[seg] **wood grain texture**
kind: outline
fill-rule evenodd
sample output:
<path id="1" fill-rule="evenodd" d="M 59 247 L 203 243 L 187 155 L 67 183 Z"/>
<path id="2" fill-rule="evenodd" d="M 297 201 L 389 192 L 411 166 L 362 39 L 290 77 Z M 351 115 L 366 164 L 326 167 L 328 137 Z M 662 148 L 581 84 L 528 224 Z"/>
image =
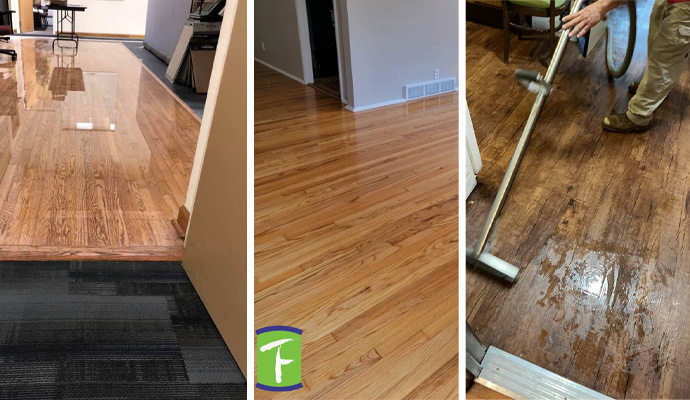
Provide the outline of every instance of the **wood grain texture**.
<path id="1" fill-rule="evenodd" d="M 487 387 L 477 383 L 472 383 L 469 389 L 466 393 L 466 400 L 509 400 L 512 398 L 507 396 L 488 388 Z"/>
<path id="2" fill-rule="evenodd" d="M 172 225 L 180 238 L 183 239 L 185 238 L 190 218 L 190 214 L 186 207 L 183 204 L 180 208 L 176 219 L 171 220 Z"/>
<path id="3" fill-rule="evenodd" d="M 142 246 L 122 247 L 96 247 L 92 248 L 82 247 L 50 246 L 0 246 L 0 261 L 21 261 L 25 260 L 40 261 L 62 261 L 66 260 L 83 261 L 124 261 L 135 260 L 158 261 L 178 261 L 182 259 L 182 246 L 163 247 L 159 246 L 151 247 Z"/>
<path id="4" fill-rule="evenodd" d="M 605 133 L 601 127 L 602 119 L 612 111 L 623 112 L 628 103 L 627 84 L 642 76 L 645 66 L 647 24 L 651 2 L 638 2 L 638 44 L 631 69 L 623 79 L 612 81 L 606 75 L 603 40 L 585 60 L 574 46 L 568 46 L 554 83 L 554 91 L 546 103 L 490 245 L 489 252 L 521 268 L 519 280 L 512 286 L 468 268 L 466 310 L 469 323 L 484 344 L 495 346 L 614 398 L 687 398 L 690 391 L 690 364 L 686 361 L 690 346 L 689 315 L 684 307 L 690 302 L 690 270 L 690 226 L 686 220 L 690 203 L 690 143 L 687 139 L 690 123 L 686 117 L 689 109 L 690 74 L 686 71 L 675 88 L 655 114 L 653 125 L 647 133 L 635 135 Z M 502 65 L 502 31 L 467 23 L 467 98 L 484 164 L 477 187 L 467 201 L 467 246 L 474 245 L 535 98 L 512 78 L 515 67 L 544 71 L 546 47 L 537 43 L 512 41 L 510 65 Z"/>
<path id="5" fill-rule="evenodd" d="M 457 93 L 359 113 L 346 112 L 339 100 L 285 77 L 261 65 L 255 63 L 255 326 L 288 325 L 303 329 L 302 374 L 305 388 L 297 392 L 276 394 L 255 390 L 256 398 L 458 398 L 458 104 Z"/>
<path id="6" fill-rule="evenodd" d="M 189 111 L 120 43 L 82 41 L 74 57 L 68 51 L 53 53 L 51 39 L 27 39 L 7 44 L 18 51 L 19 58 L 16 63 L 0 64 L 3 77 L 2 98 L 0 109 L 11 117 L 0 121 L 0 139 L 11 138 L 0 154 L 10 159 L 0 185 L 0 247 L 17 256 L 23 254 L 30 258 L 90 258 L 95 253 L 114 257 L 168 259 L 180 256 L 182 243 L 170 222 L 177 214 L 179 206 L 184 202 L 200 124 L 195 115 Z"/>

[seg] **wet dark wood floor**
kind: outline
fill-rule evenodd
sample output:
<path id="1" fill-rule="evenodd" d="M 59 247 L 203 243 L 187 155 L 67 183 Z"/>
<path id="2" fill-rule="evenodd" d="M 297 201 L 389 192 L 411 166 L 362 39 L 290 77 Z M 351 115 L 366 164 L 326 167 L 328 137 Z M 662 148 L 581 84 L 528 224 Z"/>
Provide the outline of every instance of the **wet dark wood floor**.
<path id="1" fill-rule="evenodd" d="M 690 321 L 690 225 L 686 219 L 690 211 L 690 72 L 685 72 L 678 84 L 657 112 L 650 132 L 637 135 L 603 133 L 600 122 L 613 109 L 624 112 L 629 96 L 625 90 L 632 79 L 640 79 L 645 67 L 647 24 L 651 2 L 643 2 L 637 49 L 630 73 L 616 82 L 606 76 L 602 42 L 587 59 L 581 58 L 575 46 L 569 46 L 555 81 L 554 91 L 545 106 L 500 221 L 489 245 L 491 253 L 521 268 L 519 280 L 511 286 L 473 269 L 467 269 L 467 319 L 481 340 L 614 398 L 690 398 L 690 331 L 687 327 Z M 545 71 L 544 46 L 538 43 L 513 40 L 510 66 L 502 63 L 502 31 L 468 22 L 467 27 L 467 98 L 484 164 L 477 187 L 467 200 L 467 245 L 473 247 L 535 98 L 512 78 L 515 67 Z"/>

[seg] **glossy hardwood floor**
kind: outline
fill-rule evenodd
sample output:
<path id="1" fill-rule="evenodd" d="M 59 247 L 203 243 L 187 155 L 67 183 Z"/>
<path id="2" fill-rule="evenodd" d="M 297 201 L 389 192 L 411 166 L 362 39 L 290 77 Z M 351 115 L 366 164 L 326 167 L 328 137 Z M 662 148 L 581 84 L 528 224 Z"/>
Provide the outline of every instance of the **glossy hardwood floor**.
<path id="1" fill-rule="evenodd" d="M 281 394 L 255 390 L 256 398 L 311 398 L 315 399 L 374 398 L 447 399 L 459 397 L 458 368 L 458 104 L 457 93 L 356 114 L 345 110 L 340 102 L 329 95 L 300 84 L 261 65 L 255 63 L 255 326 L 288 325 L 303 329 L 302 372 L 304 389 Z"/>
<path id="2" fill-rule="evenodd" d="M 62 258 L 111 259 L 181 259 L 182 244 L 170 222 L 184 202 L 200 124 L 196 116 L 174 98 L 167 90 L 121 43 L 80 41 L 78 52 L 56 49 L 54 54 L 51 39 L 22 39 L 1 46 L 16 48 L 19 58 L 15 64 L 0 56 L 0 172 L 4 172 L 0 186 L 0 259 L 43 259 Z"/>
<path id="3" fill-rule="evenodd" d="M 690 73 L 686 70 L 677 86 L 656 113 L 652 128 L 647 133 L 635 135 L 605 133 L 600 122 L 612 109 L 623 112 L 630 97 L 626 89 L 631 80 L 640 78 L 645 68 L 647 24 L 651 2 L 638 2 L 640 9 L 638 44 L 630 74 L 614 82 L 607 77 L 602 44 L 584 60 L 573 45 L 568 48 L 555 80 L 555 88 L 542 113 L 490 247 L 490 252 L 521 268 L 520 277 L 513 286 L 468 268 L 466 313 L 470 324 L 481 340 L 612 397 L 642 399 L 690 397 L 690 363 L 686 362 L 690 347 L 690 315 L 685 307 L 690 303 L 690 224 L 686 221 L 690 203 L 690 141 L 687 136 L 690 131 Z M 513 40 L 510 66 L 502 63 L 503 41 L 501 30 L 467 23 L 467 98 L 484 163 L 478 186 L 467 202 L 467 245 L 473 247 L 534 99 L 512 76 L 516 67 L 545 71 L 542 58 L 545 48 L 534 42 Z"/>
<path id="4" fill-rule="evenodd" d="M 466 400 L 511 400 L 511 398 L 509 397 L 477 383 L 473 383 L 466 392 L 465 397 Z"/>

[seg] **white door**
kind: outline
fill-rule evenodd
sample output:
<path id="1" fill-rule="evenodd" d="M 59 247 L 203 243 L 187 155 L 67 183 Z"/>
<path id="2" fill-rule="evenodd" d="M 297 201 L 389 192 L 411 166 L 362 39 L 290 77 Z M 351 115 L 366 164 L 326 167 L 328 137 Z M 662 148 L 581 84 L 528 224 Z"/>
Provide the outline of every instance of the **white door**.
<path id="1" fill-rule="evenodd" d="M 476 176 L 482 168 L 482 164 L 479 152 L 479 150 L 472 123 L 466 101 L 464 101 L 464 104 L 466 112 L 466 171 L 466 200 L 477 183 Z"/>

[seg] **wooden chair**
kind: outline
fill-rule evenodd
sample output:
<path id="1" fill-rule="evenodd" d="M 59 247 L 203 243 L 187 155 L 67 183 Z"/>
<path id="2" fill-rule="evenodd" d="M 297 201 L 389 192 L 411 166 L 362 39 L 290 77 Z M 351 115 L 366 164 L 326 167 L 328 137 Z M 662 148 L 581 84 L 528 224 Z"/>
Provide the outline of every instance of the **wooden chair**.
<path id="1" fill-rule="evenodd" d="M 564 14 L 568 8 L 570 0 L 510 0 L 508 1 L 502 1 L 503 15 L 504 43 L 504 61 L 507 65 L 509 59 L 510 37 L 511 29 L 518 34 L 519 39 L 549 39 L 551 52 L 553 52 L 557 41 L 555 34 L 561 27 L 562 23 L 555 27 L 555 17 Z M 510 17 L 511 13 L 536 17 L 542 17 L 549 18 L 549 30 L 540 30 L 517 24 L 511 22 Z M 524 37 L 523 34 L 530 35 Z"/>

